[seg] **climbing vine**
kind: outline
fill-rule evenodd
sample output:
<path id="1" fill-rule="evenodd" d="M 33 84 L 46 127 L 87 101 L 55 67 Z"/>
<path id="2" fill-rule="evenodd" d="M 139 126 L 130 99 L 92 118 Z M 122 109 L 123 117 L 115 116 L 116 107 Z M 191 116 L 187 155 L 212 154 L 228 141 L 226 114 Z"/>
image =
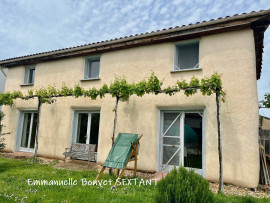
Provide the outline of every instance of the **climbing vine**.
<path id="1" fill-rule="evenodd" d="M 210 77 L 205 77 L 201 79 L 194 77 L 193 76 L 189 82 L 185 80 L 177 81 L 175 85 L 164 88 L 162 88 L 163 82 L 160 80 L 152 73 L 150 77 L 141 81 L 137 83 L 128 83 L 124 77 L 120 78 L 116 78 L 110 85 L 105 84 L 99 89 L 95 88 L 95 87 L 87 89 L 82 88 L 79 84 L 75 84 L 73 88 L 69 87 L 64 83 L 61 88 L 57 89 L 55 85 L 49 85 L 47 88 L 43 87 L 35 90 L 31 88 L 26 95 L 19 91 L 0 93 L 0 105 L 12 105 L 14 100 L 19 98 L 24 100 L 28 100 L 36 97 L 40 97 L 42 99 L 42 103 L 50 103 L 52 102 L 51 98 L 73 96 L 76 98 L 81 97 L 88 97 L 94 100 L 98 97 L 103 98 L 107 94 L 111 94 L 112 97 L 117 97 L 121 100 L 125 101 L 132 95 L 136 95 L 142 97 L 143 95 L 152 93 L 156 95 L 162 93 L 169 94 L 170 96 L 178 92 L 183 91 L 186 96 L 190 96 L 200 91 L 204 95 L 209 96 L 213 94 L 218 94 L 221 96 L 223 103 L 225 100 L 225 95 L 222 89 L 221 75 L 217 73 L 212 74 Z"/>

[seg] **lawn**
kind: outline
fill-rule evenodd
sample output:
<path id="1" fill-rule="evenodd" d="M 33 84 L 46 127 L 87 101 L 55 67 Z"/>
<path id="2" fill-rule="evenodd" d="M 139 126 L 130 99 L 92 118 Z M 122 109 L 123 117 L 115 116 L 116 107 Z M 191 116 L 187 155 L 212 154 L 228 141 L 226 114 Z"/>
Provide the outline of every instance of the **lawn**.
<path id="1" fill-rule="evenodd" d="M 132 185 L 121 185 L 115 190 L 111 190 L 109 185 L 98 186 L 88 185 L 83 186 L 80 180 L 85 178 L 89 181 L 93 181 L 99 172 L 86 170 L 84 171 L 75 171 L 60 169 L 56 169 L 49 165 L 43 164 L 39 164 L 33 165 L 30 161 L 24 160 L 7 159 L 0 157 L 0 202 L 15 201 L 21 201 L 22 199 L 26 202 L 44 202 L 45 200 L 51 202 L 126 202 L 127 200 L 130 202 L 154 202 L 155 186 L 151 185 L 145 186 L 141 183 L 139 188 L 138 181 L 136 186 L 133 181 Z M 73 180 L 77 180 L 77 185 L 48 185 L 28 185 L 28 184 L 28 179 L 37 180 L 68 180 L 69 178 L 73 178 Z M 102 177 L 103 181 L 105 180 L 109 181 L 110 179 L 115 180 L 116 178 L 105 173 Z M 29 181 L 30 184 L 33 182 Z"/>
<path id="2" fill-rule="evenodd" d="M 93 181 L 97 175 L 97 171 L 74 171 L 54 168 L 50 165 L 44 164 L 38 164 L 34 165 L 28 160 L 23 160 L 7 159 L 0 156 L 0 202 L 26 202 L 128 202 L 155 202 L 155 197 L 156 187 L 154 182 L 150 185 L 145 185 L 138 179 L 136 181 L 131 181 L 131 185 L 127 185 L 128 181 L 125 182 L 126 185 L 122 185 L 118 186 L 117 190 L 111 190 L 109 182 L 111 180 L 116 180 L 115 176 L 110 176 L 107 174 L 103 174 L 102 179 L 105 185 L 99 186 L 87 185 L 83 186 L 81 179 L 89 181 Z M 228 196 L 220 195 L 215 195 L 216 202 L 265 202 L 270 201 L 269 199 L 258 199 L 247 197 Z M 49 181 L 54 180 L 58 181 L 63 180 L 71 180 L 72 177 L 72 182 L 77 180 L 77 185 L 32 185 L 34 180 L 46 180 L 50 183 Z M 105 184 L 107 180 L 107 186 Z"/>

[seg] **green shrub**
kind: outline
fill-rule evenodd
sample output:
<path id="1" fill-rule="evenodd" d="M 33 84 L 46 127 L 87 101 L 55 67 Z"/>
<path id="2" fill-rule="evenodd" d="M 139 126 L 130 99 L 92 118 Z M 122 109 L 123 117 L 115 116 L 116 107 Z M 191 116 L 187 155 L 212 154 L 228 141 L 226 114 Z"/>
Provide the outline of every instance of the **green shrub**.
<path id="1" fill-rule="evenodd" d="M 188 171 L 183 167 L 181 167 L 177 170 L 175 167 L 165 178 L 158 182 L 157 186 L 157 190 L 156 201 L 164 203 L 167 202 L 182 202 L 186 203 L 191 202 L 214 202 L 214 195 L 210 190 L 208 181 L 204 179 L 193 171 L 194 170 Z"/>

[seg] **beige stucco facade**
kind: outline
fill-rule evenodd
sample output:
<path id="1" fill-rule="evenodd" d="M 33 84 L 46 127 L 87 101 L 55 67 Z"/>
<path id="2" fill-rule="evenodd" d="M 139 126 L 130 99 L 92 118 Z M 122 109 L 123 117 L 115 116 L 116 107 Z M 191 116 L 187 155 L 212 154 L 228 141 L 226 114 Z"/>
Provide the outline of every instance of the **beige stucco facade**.
<path id="1" fill-rule="evenodd" d="M 55 84 L 59 88 L 64 81 L 69 87 L 79 82 L 83 87 L 99 87 L 105 83 L 109 84 L 117 76 L 125 76 L 128 81 L 137 82 L 148 77 L 153 71 L 159 78 L 164 79 L 164 87 L 175 84 L 177 80 L 186 79 L 188 82 L 193 75 L 200 78 L 217 72 L 221 74 L 226 94 L 226 102 L 221 104 L 221 116 L 223 159 L 224 182 L 249 187 L 254 187 L 258 186 L 259 170 L 258 131 L 258 110 L 254 37 L 251 29 L 229 32 L 200 37 L 200 70 L 177 72 L 170 72 L 173 68 L 174 46 L 173 42 L 138 47 L 101 53 L 100 80 L 90 81 L 81 81 L 84 71 L 85 57 L 79 57 L 36 64 L 36 70 L 35 83 L 33 87 L 20 87 L 24 79 L 25 66 L 9 68 L 6 84 L 6 91 L 20 90 L 26 93 L 28 89 L 44 87 L 50 84 Z M 128 132 L 142 134 L 138 168 L 147 171 L 157 171 L 159 126 L 159 111 L 165 109 L 204 109 L 204 158 L 205 164 L 204 171 L 206 180 L 218 181 L 219 173 L 218 169 L 217 132 L 216 109 L 215 96 L 204 96 L 199 93 L 188 98 L 182 93 L 178 93 L 172 96 L 164 95 L 146 95 L 142 97 L 133 96 L 126 102 L 119 102 L 118 120 L 116 132 Z M 110 149 L 114 115 L 113 108 L 116 100 L 108 95 L 103 99 L 92 100 L 88 98 L 57 98 L 56 102 L 50 105 L 45 103 L 42 107 L 40 125 L 39 146 L 38 154 L 43 156 L 61 158 L 64 151 L 70 144 L 72 125 L 73 111 L 81 109 L 100 110 L 100 122 L 99 139 L 98 162 L 103 164 Z M 4 122 L 7 130 L 12 132 L 6 139 L 6 149 L 10 151 L 16 150 L 16 131 L 19 112 L 23 110 L 37 109 L 37 101 L 24 101 L 17 99 L 12 107 L 2 107 L 6 117 Z"/>
<path id="2" fill-rule="evenodd" d="M 270 119 L 268 118 L 262 117 L 261 119 L 261 123 L 262 123 L 260 127 L 261 127 L 262 130 L 270 130 Z"/>

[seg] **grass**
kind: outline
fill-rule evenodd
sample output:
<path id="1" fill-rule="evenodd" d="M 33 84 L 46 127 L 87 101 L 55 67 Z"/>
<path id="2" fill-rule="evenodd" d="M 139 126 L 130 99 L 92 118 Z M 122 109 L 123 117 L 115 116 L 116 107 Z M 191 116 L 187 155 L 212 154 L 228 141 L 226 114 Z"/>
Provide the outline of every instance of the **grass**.
<path id="1" fill-rule="evenodd" d="M 151 185 L 143 186 L 135 185 L 133 180 L 132 185 L 121 185 L 115 190 L 110 190 L 111 185 L 97 186 L 90 185 L 84 187 L 81 183 L 81 179 L 85 178 L 92 181 L 96 178 L 98 172 L 85 170 L 86 171 L 75 171 L 60 169 L 56 169 L 49 165 L 43 164 L 39 164 L 33 165 L 30 161 L 24 160 L 7 159 L 0 157 L 0 202 L 14 202 L 18 201 L 31 202 L 106 202 L 154 202 L 155 189 L 156 185 Z M 73 186 L 41 185 L 28 185 L 28 179 L 39 180 L 68 180 L 69 178 L 73 178 L 73 180 L 77 180 L 78 184 Z M 107 173 L 102 176 L 102 180 L 116 180 L 115 176 L 109 176 Z"/>
<path id="2" fill-rule="evenodd" d="M 148 203 L 155 202 L 156 185 L 153 182 L 152 185 L 141 185 L 139 188 L 138 179 L 136 186 L 132 180 L 132 185 L 122 185 L 118 186 L 117 190 L 110 190 L 111 185 L 95 186 L 91 185 L 87 186 L 83 186 L 80 180 L 85 178 L 88 180 L 93 181 L 97 175 L 98 171 L 91 171 L 87 170 L 83 171 L 74 171 L 54 168 L 49 164 L 39 164 L 33 165 L 30 160 L 25 160 L 7 159 L 0 156 L 0 202 L 78 202 L 146 202 Z M 270 199 L 259 199 L 250 197 L 246 197 L 223 195 L 215 195 L 216 202 L 229 202 L 234 203 L 243 202 L 270 202 Z M 53 185 L 28 185 L 28 179 L 35 180 L 67 180 L 71 178 L 78 181 L 78 184 L 73 186 L 69 185 L 65 186 Z M 104 173 L 102 180 L 114 180 L 117 178 Z"/>

